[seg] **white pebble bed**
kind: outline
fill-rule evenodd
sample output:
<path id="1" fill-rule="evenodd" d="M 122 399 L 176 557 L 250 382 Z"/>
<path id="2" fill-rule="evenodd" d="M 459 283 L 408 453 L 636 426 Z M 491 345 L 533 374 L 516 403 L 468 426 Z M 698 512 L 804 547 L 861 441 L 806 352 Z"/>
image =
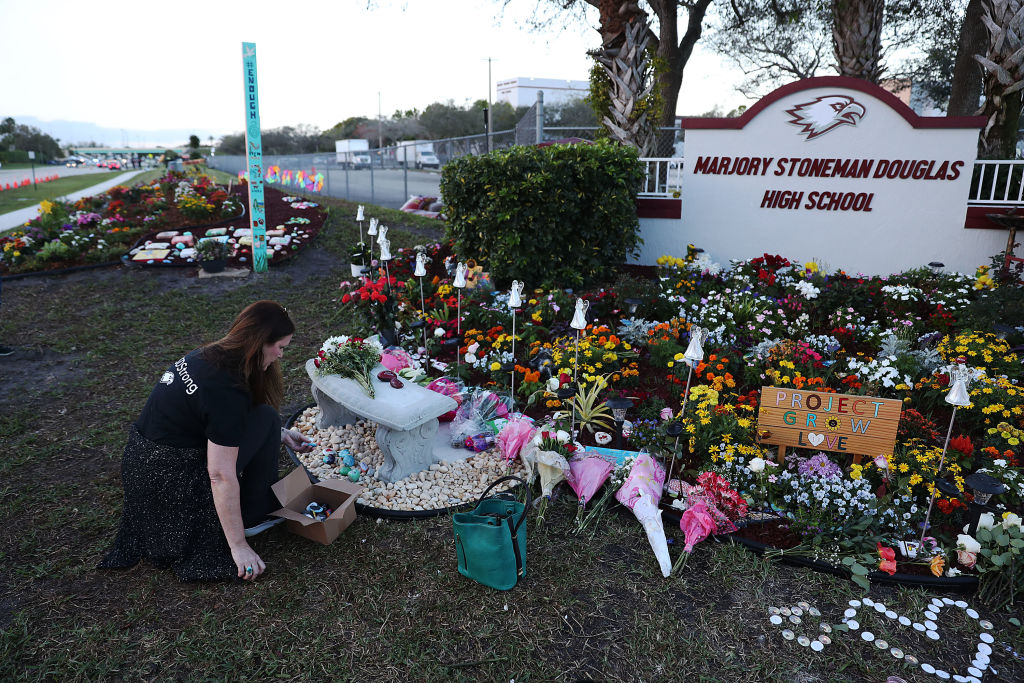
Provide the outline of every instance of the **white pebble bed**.
<path id="1" fill-rule="evenodd" d="M 469 458 L 433 464 L 430 468 L 393 483 L 379 481 L 373 474 L 383 463 L 383 456 L 376 441 L 376 424 L 362 420 L 351 425 L 318 429 L 315 424 L 320 412 L 316 405 L 308 408 L 297 418 L 292 427 L 303 433 L 315 446 L 311 452 L 295 454 L 311 473 L 321 480 L 348 478 L 339 474 L 339 469 L 342 465 L 340 451 L 348 449 L 357 463 L 364 462 L 370 467 L 357 482 L 365 489 L 356 502 L 369 507 L 395 511 L 423 511 L 440 509 L 477 501 L 489 484 L 507 474 L 524 477 L 524 469 L 517 459 L 509 473 L 496 447 L 476 454 L 467 451 Z M 329 448 L 335 451 L 338 459 L 332 466 L 323 463 L 324 450 Z M 509 488 L 507 483 L 499 486 L 492 493 Z"/>

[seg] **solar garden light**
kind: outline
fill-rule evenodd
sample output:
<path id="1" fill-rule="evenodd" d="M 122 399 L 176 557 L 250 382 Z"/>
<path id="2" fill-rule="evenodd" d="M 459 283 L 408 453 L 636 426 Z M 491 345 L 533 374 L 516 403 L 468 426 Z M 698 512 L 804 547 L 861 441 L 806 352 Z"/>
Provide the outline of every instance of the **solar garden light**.
<path id="1" fill-rule="evenodd" d="M 512 333 L 511 388 L 512 403 L 514 409 L 515 401 L 515 351 L 516 333 L 515 333 L 517 309 L 522 306 L 522 300 L 521 296 L 524 288 L 524 283 L 517 280 L 513 280 L 510 291 L 508 304 L 512 318 Z"/>
<path id="2" fill-rule="evenodd" d="M 684 355 L 684 362 L 688 365 L 689 369 L 688 375 L 680 417 L 685 416 L 685 411 L 688 400 L 694 365 L 704 360 L 703 344 L 707 341 L 711 330 L 697 326 L 691 326 L 690 330 L 691 336 L 690 341 Z"/>
<path id="3" fill-rule="evenodd" d="M 944 263 L 936 261 L 928 262 L 928 265 L 931 269 L 933 274 L 937 274 L 941 269 L 945 267 Z"/>
<path id="4" fill-rule="evenodd" d="M 458 343 L 456 347 L 456 360 L 457 368 L 456 372 L 458 373 L 460 365 L 460 352 L 462 339 L 461 334 L 461 291 L 467 286 L 466 277 L 467 267 L 464 262 L 458 262 L 452 284 L 457 290 L 457 337 Z"/>
<path id="5" fill-rule="evenodd" d="M 974 538 L 982 511 L 992 509 L 987 504 L 993 496 L 997 496 L 1006 492 L 1007 488 L 1003 483 L 986 473 L 982 472 L 975 472 L 965 477 L 965 483 L 972 491 L 974 498 L 969 504 L 969 519 L 968 534 Z"/>
<path id="6" fill-rule="evenodd" d="M 936 474 L 941 474 L 955 419 L 956 413 L 959 407 L 970 405 L 971 402 L 967 384 L 974 378 L 973 370 L 965 365 L 965 359 L 961 357 L 957 359 L 956 363 L 946 368 L 950 378 L 950 389 L 944 399 L 949 404 L 953 406 L 953 411 Z M 923 546 L 925 536 L 929 527 L 929 521 L 935 498 L 935 489 L 933 488 L 929 500 L 929 504 L 924 522 L 922 526 L 921 545 Z"/>
<path id="7" fill-rule="evenodd" d="M 628 306 L 629 313 L 632 317 L 636 312 L 638 307 L 642 302 L 642 300 L 637 298 L 627 298 L 622 301 Z"/>
<path id="8" fill-rule="evenodd" d="M 375 217 L 371 217 L 369 221 L 369 225 L 368 229 L 367 234 L 372 237 L 378 235 L 378 221 Z M 372 253 L 374 240 L 370 238 L 369 242 L 370 250 L 370 262 L 372 265 L 373 258 Z"/>
<path id="9" fill-rule="evenodd" d="M 665 432 L 667 436 L 674 438 L 672 453 L 672 458 L 669 469 L 668 475 L 665 481 L 666 488 L 672 478 L 672 474 L 677 455 L 679 438 L 683 430 L 683 425 L 677 421 L 673 421 L 665 426 Z"/>
<path id="10" fill-rule="evenodd" d="M 586 319 L 586 314 L 590 306 L 590 302 L 581 298 L 577 298 L 573 317 L 569 326 L 576 330 L 576 342 L 574 359 L 573 378 L 575 384 L 577 380 L 578 362 L 578 349 L 582 330 L 586 329 L 587 324 Z"/>
<path id="11" fill-rule="evenodd" d="M 417 252 L 415 262 L 414 276 L 418 278 L 421 295 L 421 307 L 420 311 L 421 315 L 425 317 L 425 302 L 423 286 L 423 278 L 426 274 L 426 254 L 422 252 Z M 425 352 L 427 348 L 426 326 L 424 320 L 420 318 L 418 326 L 423 328 L 422 336 L 423 338 L 423 344 Z M 415 324 L 410 327 L 416 328 Z"/>
<path id="12" fill-rule="evenodd" d="M 621 396 L 608 399 L 606 403 L 611 410 L 616 426 L 616 434 L 617 444 L 620 449 L 623 445 L 622 428 L 628 410 L 632 405 L 632 400 Z"/>

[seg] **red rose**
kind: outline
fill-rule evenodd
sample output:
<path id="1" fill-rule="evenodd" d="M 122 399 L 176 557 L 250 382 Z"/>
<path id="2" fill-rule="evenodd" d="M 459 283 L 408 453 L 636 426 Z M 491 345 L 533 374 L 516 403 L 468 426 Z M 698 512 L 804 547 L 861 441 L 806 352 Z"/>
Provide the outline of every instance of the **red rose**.
<path id="1" fill-rule="evenodd" d="M 342 298 L 342 302 L 346 304 L 350 302 L 352 298 L 350 294 L 346 293 Z"/>

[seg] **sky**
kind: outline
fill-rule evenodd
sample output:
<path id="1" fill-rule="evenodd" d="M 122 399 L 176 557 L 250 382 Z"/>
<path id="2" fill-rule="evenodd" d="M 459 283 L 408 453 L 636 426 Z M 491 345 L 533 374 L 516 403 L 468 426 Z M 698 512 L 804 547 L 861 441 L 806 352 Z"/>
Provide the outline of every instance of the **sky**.
<path id="1" fill-rule="evenodd" d="M 378 103 L 383 116 L 449 99 L 460 106 L 488 96 L 488 57 L 492 100 L 497 81 L 518 77 L 586 80 L 590 63 L 585 52 L 597 44 L 596 15 L 590 25 L 566 25 L 540 32 L 528 28 L 525 21 L 539 0 L 512 0 L 503 12 L 500 0 L 348 0 L 289 2 L 218 0 L 177 0 L 171 3 L 107 0 L 93 2 L 46 0 L 0 0 L 0 116 L 34 117 L 45 132 L 47 121 L 68 120 L 133 131 L 105 144 L 144 143 L 145 130 L 193 128 L 209 136 L 242 131 L 244 123 L 241 42 L 256 43 L 262 128 L 307 124 L 325 129 L 350 116 L 377 117 Z M 677 113 L 695 115 L 719 105 L 727 110 L 747 101 L 732 88 L 742 77 L 715 56 L 698 48 L 687 66 Z"/>

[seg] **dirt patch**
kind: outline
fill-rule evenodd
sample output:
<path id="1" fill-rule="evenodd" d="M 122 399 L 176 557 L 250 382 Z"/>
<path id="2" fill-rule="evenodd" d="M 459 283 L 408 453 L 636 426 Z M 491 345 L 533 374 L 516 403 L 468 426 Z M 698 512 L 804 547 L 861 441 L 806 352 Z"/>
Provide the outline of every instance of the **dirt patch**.
<path id="1" fill-rule="evenodd" d="M 77 353 L 62 354 L 47 348 L 18 348 L 16 338 L 5 341 L 15 347 L 14 354 L 0 358 L 0 408 L 25 403 L 26 394 L 39 395 L 63 390 L 84 377 L 87 369 L 81 364 L 81 355 Z"/>

